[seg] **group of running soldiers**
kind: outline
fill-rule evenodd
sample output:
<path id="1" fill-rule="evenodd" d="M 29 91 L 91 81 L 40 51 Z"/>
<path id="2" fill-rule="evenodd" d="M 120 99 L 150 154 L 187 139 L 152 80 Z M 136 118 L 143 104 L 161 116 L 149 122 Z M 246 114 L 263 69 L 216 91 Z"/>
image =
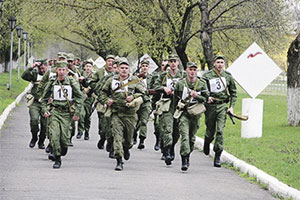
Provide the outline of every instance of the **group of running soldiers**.
<path id="1" fill-rule="evenodd" d="M 88 61 L 82 62 L 72 54 L 67 54 L 59 51 L 55 60 L 36 60 L 32 66 L 25 70 L 22 75 L 23 79 L 32 82 L 33 86 L 30 93 L 26 96 L 28 103 L 30 118 L 30 124 L 32 137 L 28 147 L 33 148 L 38 142 L 38 148 L 46 150 L 49 159 L 54 161 L 53 168 L 61 168 L 61 156 L 66 156 L 69 146 L 73 146 L 72 139 L 75 134 L 75 121 L 78 121 L 77 140 L 84 136 L 85 141 L 89 139 L 92 113 L 96 110 L 98 115 L 98 131 L 100 138 L 97 145 L 100 150 L 105 148 L 109 153 L 109 157 L 116 159 L 117 163 L 115 170 L 119 171 L 123 170 L 124 160 L 130 160 L 130 150 L 139 137 L 137 148 L 144 149 L 147 135 L 147 123 L 152 112 L 154 116 L 154 133 L 156 140 L 154 147 L 155 151 L 161 150 L 162 154 L 161 158 L 167 165 L 171 165 L 175 157 L 175 146 L 180 137 L 181 171 L 188 170 L 190 163 L 190 155 L 194 148 L 195 135 L 199 127 L 201 113 L 205 114 L 206 131 L 203 151 L 207 156 L 210 152 L 210 144 L 215 138 L 214 147 L 215 156 L 214 161 L 214 167 L 221 167 L 220 157 L 223 150 L 223 131 L 227 112 L 233 113 L 233 109 L 236 99 L 236 87 L 232 76 L 224 70 L 226 63 L 224 56 L 216 56 L 214 60 L 214 69 L 208 71 L 202 77 L 198 77 L 198 68 L 196 63 L 188 62 L 183 71 L 179 67 L 179 59 L 177 55 L 170 55 L 168 59 L 161 62 L 160 67 L 150 74 L 149 69 L 150 65 L 149 60 L 145 59 L 140 62 L 140 66 L 134 75 L 130 73 L 130 64 L 125 57 L 115 58 L 112 54 L 106 57 L 105 66 L 99 69 Z M 44 141 L 47 136 L 49 143 L 45 148 Z"/>

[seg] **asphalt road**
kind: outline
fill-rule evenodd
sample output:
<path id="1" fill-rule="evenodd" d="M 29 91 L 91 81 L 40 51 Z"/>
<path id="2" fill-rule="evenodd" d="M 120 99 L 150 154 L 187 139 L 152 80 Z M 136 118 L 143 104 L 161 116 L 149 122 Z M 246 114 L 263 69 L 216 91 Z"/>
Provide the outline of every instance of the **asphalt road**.
<path id="1" fill-rule="evenodd" d="M 213 168 L 212 159 L 206 156 L 202 152 L 194 151 L 191 156 L 191 165 L 187 173 L 180 172 L 181 163 L 178 151 L 179 146 L 176 147 L 176 158 L 171 167 L 167 167 L 164 162 L 160 160 L 160 153 L 153 150 L 154 138 L 152 133 L 153 125 L 149 123 L 149 136 L 146 141 L 146 149 L 138 150 L 135 145 L 131 151 L 131 159 L 125 162 L 124 170 L 120 172 L 114 170 L 116 163 L 115 159 L 110 159 L 106 151 L 97 149 L 96 145 L 98 140 L 97 129 L 97 114 L 93 113 L 91 136 L 89 141 L 73 139 L 74 147 L 70 148 L 67 156 L 62 158 L 62 167 L 57 170 L 52 168 L 53 162 L 49 161 L 45 152 L 36 147 L 32 149 L 28 147 L 30 139 L 29 118 L 28 109 L 22 101 L 20 106 L 16 107 L 12 114 L 6 122 L 6 126 L 0 131 L 0 200 L 13 200 L 60 199 L 65 200 L 69 199 L 126 200 L 211 200 L 219 199 L 230 200 L 239 199 L 243 200 L 248 199 L 266 200 L 275 199 L 269 192 L 252 183 L 238 176 L 236 172 L 223 168 Z"/>

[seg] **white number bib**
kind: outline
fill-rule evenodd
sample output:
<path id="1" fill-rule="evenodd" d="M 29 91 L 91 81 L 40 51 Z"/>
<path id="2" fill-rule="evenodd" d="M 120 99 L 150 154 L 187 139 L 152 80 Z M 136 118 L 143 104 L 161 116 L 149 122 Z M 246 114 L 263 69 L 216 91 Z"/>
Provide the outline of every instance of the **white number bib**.
<path id="1" fill-rule="evenodd" d="M 120 81 L 114 79 L 113 78 L 111 87 L 113 91 L 118 92 L 127 92 L 128 90 L 128 86 L 122 87 L 124 88 L 116 89 L 122 86 L 120 85 L 122 85 Z M 123 80 L 123 84 L 127 84 L 128 80 L 128 79 L 124 81 Z"/>
<path id="2" fill-rule="evenodd" d="M 209 80 L 210 88 L 211 92 L 214 93 L 218 93 L 224 91 L 226 86 L 226 80 L 223 76 L 222 78 L 221 76 L 222 80 L 221 82 L 220 78 L 217 78 Z M 223 81 L 225 85 L 225 88 L 222 82 Z"/>
<path id="3" fill-rule="evenodd" d="M 62 85 L 62 87 L 59 85 L 55 85 L 54 87 L 53 96 L 54 98 L 52 99 L 60 101 L 64 101 L 66 100 L 65 96 L 66 95 L 69 101 L 73 100 L 72 99 L 72 87 L 69 85 Z M 62 89 L 63 87 L 64 91 L 62 91 Z M 65 95 L 63 94 L 65 93 Z"/>
<path id="4" fill-rule="evenodd" d="M 39 74 L 38 74 L 36 82 L 37 81 L 38 82 L 42 80 L 43 76 Z"/>
<path id="5" fill-rule="evenodd" d="M 175 78 L 173 79 L 167 79 L 166 81 L 166 85 L 169 89 L 174 90 L 176 84 L 179 80 L 179 78 Z"/>

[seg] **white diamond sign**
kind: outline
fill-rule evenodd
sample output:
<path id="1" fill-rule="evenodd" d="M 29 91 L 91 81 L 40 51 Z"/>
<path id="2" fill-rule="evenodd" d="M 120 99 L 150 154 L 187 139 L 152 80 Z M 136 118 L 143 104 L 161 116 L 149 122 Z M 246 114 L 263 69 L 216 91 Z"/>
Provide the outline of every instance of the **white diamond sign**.
<path id="1" fill-rule="evenodd" d="M 243 54 L 241 54 L 239 58 L 235 60 L 227 70 L 227 71 L 231 73 L 234 78 L 245 91 L 253 98 L 257 97 L 261 93 L 282 71 L 268 55 L 254 42 Z"/>
<path id="2" fill-rule="evenodd" d="M 140 60 L 140 62 L 144 60 L 145 59 L 149 61 L 150 62 L 149 67 L 149 72 L 148 70 L 149 74 L 150 74 L 158 68 L 157 64 L 153 61 L 153 60 L 148 54 L 144 54 L 139 60 Z M 137 68 L 138 62 L 139 61 L 136 61 L 134 65 L 133 73 Z"/>

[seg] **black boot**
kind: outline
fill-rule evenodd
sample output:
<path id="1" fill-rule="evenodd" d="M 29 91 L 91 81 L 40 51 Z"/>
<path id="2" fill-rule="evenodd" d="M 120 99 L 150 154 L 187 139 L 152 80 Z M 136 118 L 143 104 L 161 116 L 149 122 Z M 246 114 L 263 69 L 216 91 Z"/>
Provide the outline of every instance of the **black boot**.
<path id="1" fill-rule="evenodd" d="M 111 152 L 112 151 L 113 141 L 111 139 L 107 139 L 106 150 L 107 152 Z"/>
<path id="2" fill-rule="evenodd" d="M 122 171 L 123 169 L 123 164 L 121 156 L 120 158 L 115 159 L 117 160 L 117 164 L 115 168 L 116 171 Z"/>
<path id="3" fill-rule="evenodd" d="M 45 150 L 46 153 L 48 153 L 52 152 L 52 148 L 50 144 L 51 143 L 49 143 Z"/>
<path id="4" fill-rule="evenodd" d="M 109 158 L 115 159 L 113 158 L 115 158 L 114 153 L 113 147 L 109 153 Z"/>
<path id="5" fill-rule="evenodd" d="M 181 156 L 182 163 L 181 170 L 183 171 L 187 171 L 188 167 L 188 156 Z"/>
<path id="6" fill-rule="evenodd" d="M 175 158 L 175 145 L 172 145 L 170 151 L 171 160 L 172 162 Z"/>
<path id="7" fill-rule="evenodd" d="M 41 149 L 45 149 L 44 140 L 45 142 L 45 136 L 42 135 L 44 134 L 40 134 L 38 144 L 38 148 Z"/>
<path id="8" fill-rule="evenodd" d="M 84 140 L 89 140 L 89 134 L 86 130 L 85 132 L 84 136 Z"/>
<path id="9" fill-rule="evenodd" d="M 137 142 L 137 131 L 135 131 L 133 137 L 133 144 L 134 146 Z"/>
<path id="10" fill-rule="evenodd" d="M 189 168 L 190 164 L 190 154 L 188 154 L 187 157 L 187 165 Z"/>
<path id="11" fill-rule="evenodd" d="M 158 134 L 157 133 L 155 134 L 156 138 L 156 142 L 154 146 L 154 150 L 157 151 L 160 149 L 160 139 Z"/>
<path id="12" fill-rule="evenodd" d="M 52 161 L 55 161 L 55 157 L 53 153 L 52 152 L 48 155 L 48 159 Z"/>
<path id="13" fill-rule="evenodd" d="M 34 147 L 37 141 L 37 133 L 32 133 L 32 138 L 29 144 L 29 147 L 32 148 Z"/>
<path id="14" fill-rule="evenodd" d="M 80 139 L 82 137 L 83 133 L 84 132 L 78 132 L 76 136 L 77 139 Z"/>
<path id="15" fill-rule="evenodd" d="M 215 153 L 214 163 L 214 167 L 221 167 L 221 159 L 220 161 L 221 153 L 223 152 L 217 152 L 219 153 Z"/>
<path id="16" fill-rule="evenodd" d="M 208 139 L 209 138 L 205 138 L 204 143 L 203 151 L 205 155 L 209 155 L 210 151 L 210 143 Z"/>
<path id="17" fill-rule="evenodd" d="M 145 144 L 144 143 L 145 137 L 140 136 L 140 140 L 139 144 L 137 148 L 140 149 L 140 150 L 145 148 Z"/>
<path id="18" fill-rule="evenodd" d="M 68 149 L 67 145 L 66 147 L 61 147 L 61 155 L 64 156 L 67 154 Z"/>
<path id="19" fill-rule="evenodd" d="M 165 148 L 165 161 L 166 165 L 171 165 L 172 164 L 172 160 L 170 152 L 171 150 L 171 146 L 169 146 Z"/>
<path id="20" fill-rule="evenodd" d="M 98 149 L 104 149 L 105 138 L 100 138 L 100 140 L 99 140 L 97 145 Z"/>
<path id="21" fill-rule="evenodd" d="M 74 136 L 71 136 L 70 141 L 68 145 L 68 146 L 73 147 L 74 146 L 72 142 L 72 137 Z"/>
<path id="22" fill-rule="evenodd" d="M 61 159 L 61 157 L 59 156 L 55 156 L 55 163 L 53 165 L 54 170 L 55 169 L 59 169 L 61 166 L 61 162 L 62 164 Z"/>
<path id="23" fill-rule="evenodd" d="M 130 158 L 130 153 L 129 149 L 124 149 L 124 158 L 125 160 L 129 160 Z"/>

